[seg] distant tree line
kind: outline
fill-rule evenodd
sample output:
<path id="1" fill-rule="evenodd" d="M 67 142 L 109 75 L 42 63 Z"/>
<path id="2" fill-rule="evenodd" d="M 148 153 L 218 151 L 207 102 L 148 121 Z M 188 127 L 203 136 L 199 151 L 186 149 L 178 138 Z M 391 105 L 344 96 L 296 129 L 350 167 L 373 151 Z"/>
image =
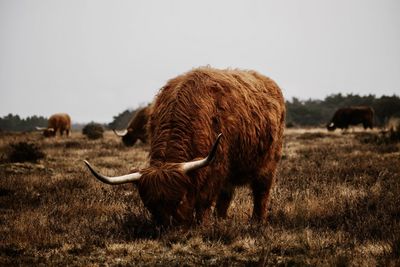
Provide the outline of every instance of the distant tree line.
<path id="1" fill-rule="evenodd" d="M 133 110 L 129 109 L 125 110 L 117 115 L 115 116 L 113 116 L 113 120 L 112 122 L 108 124 L 108 128 L 111 129 L 125 129 L 133 116 L 137 113 L 136 112 L 143 108 L 144 106 L 143 107 L 142 105 L 137 108 Z"/>
<path id="2" fill-rule="evenodd" d="M 339 94 L 330 95 L 323 100 L 315 100 L 311 99 L 307 100 L 300 100 L 296 98 L 286 101 L 287 114 L 286 119 L 287 126 L 323 126 L 327 124 L 333 116 L 333 115 L 338 108 L 363 105 L 371 106 L 375 111 L 375 125 L 383 125 L 391 116 L 400 117 L 400 99 L 397 95 L 389 96 L 382 96 L 378 98 L 373 95 L 362 96 L 353 94 L 343 95 L 339 93 Z"/>
<path id="3" fill-rule="evenodd" d="M 113 129 L 121 129 L 126 128 L 131 118 L 135 112 L 135 111 L 128 109 L 127 109 L 115 116 L 113 116 L 113 121 L 108 124 L 108 128 Z"/>
<path id="4" fill-rule="evenodd" d="M 23 132 L 36 131 L 36 127 L 47 127 L 48 119 L 47 117 L 40 116 L 36 116 L 36 115 L 23 119 L 18 115 L 13 115 L 11 113 L 3 117 L 0 117 L 0 131 L 10 131 Z M 72 129 L 77 130 L 82 130 L 86 123 L 72 123 Z"/>
<path id="5" fill-rule="evenodd" d="M 46 118 L 42 116 L 36 116 L 36 115 L 23 119 L 18 115 L 9 114 L 5 116 L 0 118 L 0 130 L 7 131 L 31 131 L 35 130 L 35 127 L 46 127 L 47 125 L 47 118 Z"/>
<path id="6" fill-rule="evenodd" d="M 355 94 L 342 95 L 341 93 L 328 96 L 323 100 L 307 99 L 309 100 L 301 100 L 294 98 L 286 101 L 287 114 L 286 119 L 287 126 L 325 126 L 332 117 L 334 113 L 338 108 L 361 105 L 367 105 L 372 107 L 375 111 L 375 121 L 376 125 L 383 125 L 391 116 L 400 117 L 400 99 L 397 95 L 389 96 L 382 96 L 378 98 L 373 95 L 362 96 Z M 22 119 L 17 115 L 9 114 L 0 118 L 0 130 L 7 131 L 32 131 L 37 126 L 43 127 L 47 126 L 47 118 L 40 116 L 33 116 Z M 136 112 L 144 106 L 141 106 L 133 110 L 128 109 L 113 117 L 113 120 L 106 127 L 110 129 L 121 129 L 126 128 L 129 122 Z M 82 128 L 84 125 L 76 124 L 72 128 Z"/>

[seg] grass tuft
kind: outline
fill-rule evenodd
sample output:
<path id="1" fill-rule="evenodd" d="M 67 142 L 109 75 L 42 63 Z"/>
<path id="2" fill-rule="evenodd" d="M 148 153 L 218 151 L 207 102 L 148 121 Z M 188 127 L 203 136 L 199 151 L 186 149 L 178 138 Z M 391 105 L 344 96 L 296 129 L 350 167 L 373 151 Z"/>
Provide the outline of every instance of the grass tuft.
<path id="1" fill-rule="evenodd" d="M 28 143 L 23 141 L 17 143 L 11 144 L 9 146 L 8 158 L 9 162 L 31 162 L 35 163 L 44 158 L 46 156 L 45 155 L 40 148 L 36 145 L 32 143 Z"/>

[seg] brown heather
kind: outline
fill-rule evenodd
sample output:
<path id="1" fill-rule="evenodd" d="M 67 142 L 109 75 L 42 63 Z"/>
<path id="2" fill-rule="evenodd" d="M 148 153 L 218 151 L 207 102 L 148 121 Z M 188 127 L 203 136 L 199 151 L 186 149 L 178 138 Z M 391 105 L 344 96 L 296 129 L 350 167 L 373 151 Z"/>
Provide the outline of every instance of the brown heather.
<path id="1" fill-rule="evenodd" d="M 179 228 L 161 229 L 153 225 L 148 211 L 144 208 L 137 191 L 132 185 L 108 186 L 97 181 L 84 166 L 82 159 L 90 159 L 97 168 L 107 175 L 125 174 L 132 168 L 142 168 L 147 166 L 148 145 L 137 145 L 127 149 L 112 132 L 106 132 L 103 140 L 88 140 L 77 132 L 69 138 L 43 138 L 40 133 L 18 134 L 0 133 L 0 159 L 4 159 L 4 154 L 9 144 L 22 141 L 36 143 L 46 154 L 46 158 L 36 163 L 0 163 L 0 266 L 16 265 L 75 266 L 196 266 L 200 265 L 219 266 L 400 266 L 400 144 L 382 144 L 364 141 L 361 130 L 344 134 L 338 132 L 330 133 L 323 129 L 306 130 L 290 129 L 285 132 L 284 154 L 277 175 L 277 183 L 273 190 L 268 222 L 264 224 L 254 224 L 250 222 L 252 207 L 251 191 L 246 187 L 236 190 L 226 221 L 212 218 L 203 224 L 184 229 Z M 379 133 L 369 131 L 371 135 Z"/>

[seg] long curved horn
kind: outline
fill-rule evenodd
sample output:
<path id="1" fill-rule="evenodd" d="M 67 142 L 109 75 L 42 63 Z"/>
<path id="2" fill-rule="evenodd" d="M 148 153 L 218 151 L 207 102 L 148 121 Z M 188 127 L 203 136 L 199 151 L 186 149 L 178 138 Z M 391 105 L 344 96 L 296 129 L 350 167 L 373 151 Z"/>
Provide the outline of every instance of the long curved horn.
<path id="1" fill-rule="evenodd" d="M 40 127 L 36 126 L 35 129 L 38 131 L 43 131 L 47 129 L 46 127 Z"/>
<path id="2" fill-rule="evenodd" d="M 211 150 L 207 157 L 202 159 L 188 162 L 182 163 L 181 164 L 182 171 L 185 173 L 204 167 L 208 165 L 214 160 L 219 142 L 221 137 L 222 137 L 222 133 L 220 133 L 215 141 Z"/>
<path id="3" fill-rule="evenodd" d="M 114 133 L 118 136 L 121 137 L 125 136 L 128 132 L 128 131 L 129 130 L 125 129 L 121 131 L 120 131 L 113 129 Z"/>
<path id="4" fill-rule="evenodd" d="M 105 183 L 112 185 L 128 183 L 137 181 L 141 178 L 142 174 L 140 172 L 136 172 L 134 173 L 121 176 L 109 177 L 102 175 L 95 171 L 88 161 L 84 160 L 84 162 L 87 166 L 91 172 L 96 178 Z"/>

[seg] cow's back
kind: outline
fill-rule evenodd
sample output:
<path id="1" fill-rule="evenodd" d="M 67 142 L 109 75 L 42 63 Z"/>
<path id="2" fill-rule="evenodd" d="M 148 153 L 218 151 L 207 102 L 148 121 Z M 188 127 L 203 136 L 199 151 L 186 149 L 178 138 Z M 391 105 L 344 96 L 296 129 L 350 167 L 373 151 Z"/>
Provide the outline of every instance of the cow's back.
<path id="1" fill-rule="evenodd" d="M 51 116 L 48 121 L 48 126 L 49 128 L 60 129 L 67 129 L 69 130 L 71 126 L 71 120 L 69 115 L 65 113 L 58 113 Z"/>
<path id="2" fill-rule="evenodd" d="M 259 171 L 263 168 L 268 168 L 268 161 L 278 161 L 281 155 L 282 139 L 284 126 L 285 108 L 282 94 L 278 86 L 272 80 L 253 71 L 225 70 L 217 70 L 209 68 L 200 68 L 187 73 L 169 81 L 165 87 L 161 89 L 155 101 L 149 124 L 149 132 L 151 136 L 151 143 L 150 162 L 158 161 L 181 162 L 206 155 L 217 135 L 223 132 L 223 139 L 219 147 L 216 162 L 212 164 L 212 174 L 230 175 L 228 173 L 247 174 Z"/>

